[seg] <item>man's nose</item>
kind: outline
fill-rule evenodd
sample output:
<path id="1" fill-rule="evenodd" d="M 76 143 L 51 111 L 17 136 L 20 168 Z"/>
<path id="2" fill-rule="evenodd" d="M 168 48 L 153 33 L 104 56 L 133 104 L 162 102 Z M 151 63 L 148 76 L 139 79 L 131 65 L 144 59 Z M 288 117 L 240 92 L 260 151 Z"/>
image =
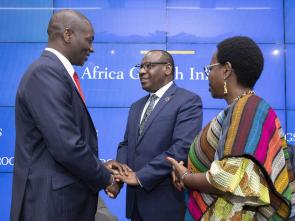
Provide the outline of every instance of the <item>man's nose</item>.
<path id="1" fill-rule="evenodd" d="M 145 68 L 141 67 L 139 71 L 139 75 L 141 76 L 146 73 L 146 72 Z"/>
<path id="2" fill-rule="evenodd" d="M 94 52 L 93 46 L 91 46 L 89 50 L 91 54 L 92 53 Z"/>

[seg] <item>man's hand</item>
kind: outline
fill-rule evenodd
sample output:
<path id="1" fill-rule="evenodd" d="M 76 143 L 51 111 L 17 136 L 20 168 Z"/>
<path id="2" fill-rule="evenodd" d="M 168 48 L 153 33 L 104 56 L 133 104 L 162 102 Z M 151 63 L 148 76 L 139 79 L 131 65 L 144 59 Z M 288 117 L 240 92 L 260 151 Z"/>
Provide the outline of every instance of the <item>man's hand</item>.
<path id="1" fill-rule="evenodd" d="M 122 183 L 119 183 L 114 181 L 114 183 L 110 185 L 105 189 L 105 193 L 111 198 L 116 198 L 120 191 L 122 186 Z"/>
<path id="2" fill-rule="evenodd" d="M 105 163 L 104 164 L 109 171 L 113 174 L 119 174 L 123 176 L 125 175 L 128 176 L 128 173 L 132 171 L 126 164 L 121 164 L 118 162 L 114 160 L 110 160 Z"/>
<path id="3" fill-rule="evenodd" d="M 129 185 L 135 186 L 139 185 L 139 183 L 135 172 L 131 171 L 130 171 L 127 176 L 125 175 L 119 175 L 121 174 L 114 175 L 115 179 L 118 180 L 119 180 Z"/>

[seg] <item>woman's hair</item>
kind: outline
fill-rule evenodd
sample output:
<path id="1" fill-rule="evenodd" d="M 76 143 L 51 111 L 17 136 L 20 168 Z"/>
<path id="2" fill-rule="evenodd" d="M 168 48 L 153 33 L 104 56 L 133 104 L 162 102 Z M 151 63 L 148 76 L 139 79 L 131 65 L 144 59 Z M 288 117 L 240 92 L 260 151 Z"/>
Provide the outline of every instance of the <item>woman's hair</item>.
<path id="1" fill-rule="evenodd" d="M 233 37 L 225 39 L 217 45 L 217 59 L 219 63 L 224 64 L 229 61 L 234 70 L 237 77 L 238 83 L 246 87 L 253 88 L 256 82 L 259 78 L 263 69 L 264 64 L 264 60 L 262 52 L 258 46 L 253 40 L 248 37 L 240 36 L 236 36 L 238 37 Z"/>

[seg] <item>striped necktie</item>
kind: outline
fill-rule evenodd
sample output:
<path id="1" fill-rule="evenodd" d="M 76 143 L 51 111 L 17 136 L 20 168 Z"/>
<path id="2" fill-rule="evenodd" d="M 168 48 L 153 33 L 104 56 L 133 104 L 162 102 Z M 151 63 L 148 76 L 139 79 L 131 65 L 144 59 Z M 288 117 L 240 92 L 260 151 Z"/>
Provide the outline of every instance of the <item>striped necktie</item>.
<path id="1" fill-rule="evenodd" d="M 150 97 L 150 101 L 147 108 L 145 112 L 142 120 L 139 127 L 139 137 L 142 133 L 144 128 L 144 125 L 152 111 L 154 107 L 155 103 L 155 102 L 158 97 L 156 94 L 152 94 Z"/>

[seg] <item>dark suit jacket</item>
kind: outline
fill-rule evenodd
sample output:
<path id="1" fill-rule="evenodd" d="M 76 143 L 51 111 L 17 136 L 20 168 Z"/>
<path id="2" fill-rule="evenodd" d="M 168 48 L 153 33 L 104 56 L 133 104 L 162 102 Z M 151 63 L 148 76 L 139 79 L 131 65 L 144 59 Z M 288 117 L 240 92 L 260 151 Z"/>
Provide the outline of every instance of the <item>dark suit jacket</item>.
<path id="1" fill-rule="evenodd" d="M 200 97 L 195 94 L 184 89 L 180 88 L 173 84 L 166 92 L 156 105 L 145 124 L 144 129 L 140 138 L 138 135 L 140 120 L 143 109 L 149 97 L 148 95 L 131 105 L 124 140 L 119 145 L 117 153 L 117 161 L 128 164 L 136 173 L 144 188 L 138 187 L 127 186 L 126 216 L 130 218 L 136 205 L 141 216 L 145 220 L 161 221 L 165 220 L 174 221 L 179 221 L 180 217 L 183 213 L 184 197 L 183 193 L 174 188 L 171 177 L 171 167 L 165 158 L 171 156 L 178 160 L 187 161 L 189 148 L 194 138 L 200 130 L 202 125 L 202 105 Z"/>
<path id="2" fill-rule="evenodd" d="M 104 167 L 98 159 L 97 135 L 89 113 L 76 88 L 74 83 L 61 62 L 54 54 L 48 51 L 44 51 L 41 57 L 29 67 L 21 81 L 16 96 L 16 138 L 11 215 L 11 221 L 20 220 L 24 221 L 87 220 L 94 220 L 95 213 L 97 206 L 97 192 L 108 185 L 110 177 L 108 170 Z"/>

